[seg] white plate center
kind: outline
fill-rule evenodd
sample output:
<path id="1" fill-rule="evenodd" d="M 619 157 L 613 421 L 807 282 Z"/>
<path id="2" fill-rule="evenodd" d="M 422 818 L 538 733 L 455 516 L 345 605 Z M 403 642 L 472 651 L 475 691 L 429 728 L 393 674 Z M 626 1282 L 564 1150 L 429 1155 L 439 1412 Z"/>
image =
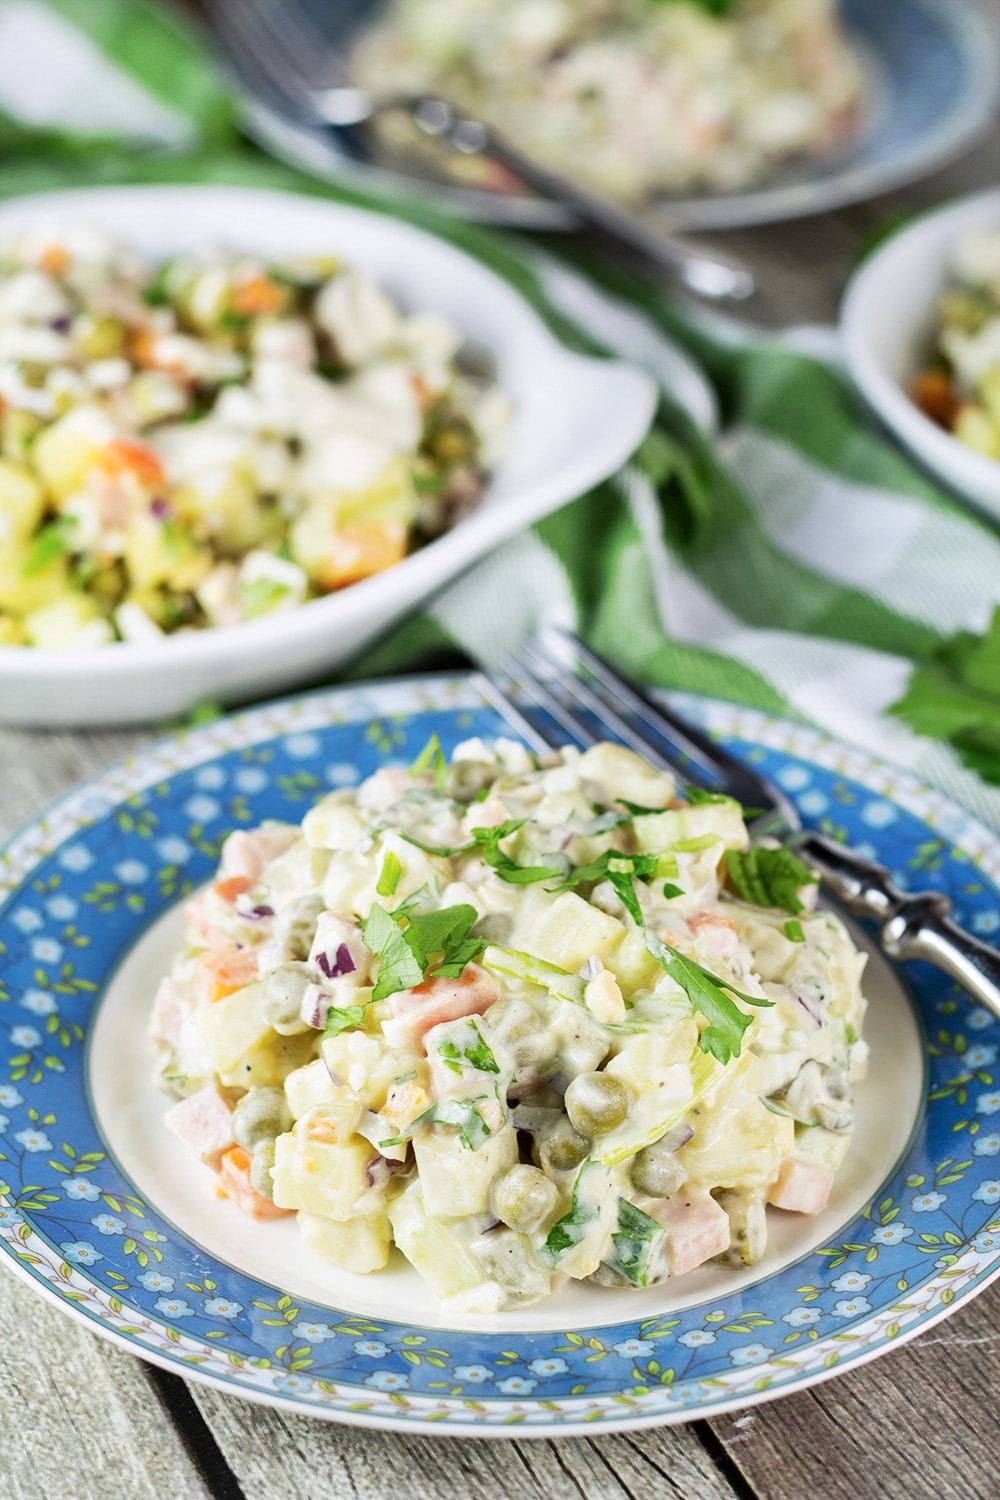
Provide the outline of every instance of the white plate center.
<path id="1" fill-rule="evenodd" d="M 179 905 L 163 916 L 136 944 L 114 976 L 97 1014 L 89 1054 L 89 1077 L 95 1113 L 110 1150 L 141 1196 L 201 1250 L 250 1276 L 293 1295 L 339 1311 L 427 1326 L 532 1331 L 579 1329 L 657 1316 L 749 1287 L 837 1236 L 840 1229 L 861 1211 L 895 1166 L 908 1142 L 923 1098 L 923 1046 L 911 1005 L 891 967 L 856 928 L 853 938 L 871 954 L 864 984 L 870 1005 L 864 1034 L 872 1046 L 869 1079 L 858 1089 L 855 1135 L 826 1212 L 814 1218 L 770 1210 L 767 1256 L 753 1268 L 742 1270 L 713 1265 L 646 1291 L 630 1292 L 572 1282 L 543 1303 L 490 1320 L 477 1317 L 443 1320 L 436 1298 L 396 1251 L 385 1271 L 366 1277 L 350 1274 L 304 1249 L 294 1218 L 258 1226 L 218 1194 L 213 1173 L 196 1161 L 162 1123 L 172 1101 L 151 1083 L 153 1054 L 145 1030 L 158 978 L 167 972 L 183 938 L 183 914 Z"/>

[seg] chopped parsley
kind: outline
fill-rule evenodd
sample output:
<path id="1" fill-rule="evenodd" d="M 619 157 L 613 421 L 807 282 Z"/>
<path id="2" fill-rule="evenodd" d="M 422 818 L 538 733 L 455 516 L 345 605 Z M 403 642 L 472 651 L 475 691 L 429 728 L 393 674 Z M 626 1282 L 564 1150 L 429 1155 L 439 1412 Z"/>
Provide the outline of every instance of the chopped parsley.
<path id="1" fill-rule="evenodd" d="M 468 1149 L 478 1149 L 490 1136 L 491 1132 L 477 1107 L 477 1099 L 463 1100 L 446 1100 L 430 1108 L 413 1121 L 398 1136 L 379 1142 L 380 1148 L 402 1144 L 421 1129 L 436 1123 L 452 1126 L 457 1129 L 462 1145 Z"/>
<path id="2" fill-rule="evenodd" d="M 540 1257 L 551 1265 L 555 1265 L 562 1256 L 582 1240 L 588 1228 L 598 1216 L 599 1209 L 581 1196 L 581 1184 L 585 1171 L 595 1164 L 587 1160 L 581 1167 L 574 1183 L 570 1210 L 553 1224 L 539 1252 Z"/>
<path id="3" fill-rule="evenodd" d="M 755 905 L 783 909 L 795 916 L 805 908 L 798 894 L 802 886 L 816 883 L 817 877 L 792 851 L 784 847 L 771 848 L 755 845 L 745 852 L 729 849 L 726 856 L 729 884 L 741 898 Z"/>
<path id="4" fill-rule="evenodd" d="M 452 846 L 431 846 L 406 833 L 400 836 L 424 852 L 434 856 L 447 858 L 477 852 L 502 880 L 512 884 L 527 884 L 562 876 L 565 872 L 565 860 L 559 866 L 520 866 L 499 846 L 501 841 L 517 832 L 529 820 L 525 819 L 511 819 L 490 828 L 473 827 L 471 839 L 464 844 Z"/>
<path id="5" fill-rule="evenodd" d="M 372 999 L 378 1001 L 394 993 L 414 987 L 433 977 L 459 977 L 467 965 L 480 956 L 486 947 L 486 940 L 468 936 L 470 929 L 479 917 L 474 906 L 463 904 L 422 913 L 408 903 L 392 914 L 376 903 L 360 925 L 365 945 L 381 959 Z"/>
<path id="6" fill-rule="evenodd" d="M 1000 785 L 1000 606 L 996 607 L 983 636 L 962 630 L 939 646 L 931 659 L 913 667 L 904 696 L 888 710 L 919 734 L 949 741 L 965 764 L 990 784 Z"/>
<path id="7" fill-rule="evenodd" d="M 770 1007 L 772 1002 L 760 997 L 749 996 L 702 966 L 671 948 L 648 929 L 645 934 L 646 948 L 667 974 L 679 984 L 697 1009 L 710 1023 L 700 1036 L 701 1049 L 723 1064 L 740 1055 L 743 1035 L 751 1022 L 751 1017 L 744 1014 L 726 992 L 726 989 L 754 1007 Z"/>
<path id="8" fill-rule="evenodd" d="M 369 1003 L 343 1007 L 335 1007 L 331 1006 L 327 1012 L 324 1029 L 324 1038 L 336 1036 L 345 1030 L 364 1025 L 365 1011 Z"/>
<path id="9" fill-rule="evenodd" d="M 47 524 L 40 529 L 34 538 L 21 567 L 21 575 L 26 578 L 34 577 L 43 572 L 53 563 L 70 551 L 71 535 L 76 523 L 72 516 L 64 516 Z"/>
<path id="10" fill-rule="evenodd" d="M 493 1051 L 474 1023 L 469 1023 L 462 1029 L 468 1034 L 462 1045 L 451 1039 L 447 1039 L 439 1044 L 436 1049 L 445 1066 L 459 1075 L 467 1068 L 480 1072 L 499 1074 L 500 1069 Z"/>
<path id="11" fill-rule="evenodd" d="M 644 919 L 633 884 L 635 877 L 644 878 L 654 874 L 659 857 L 652 854 L 626 854 L 616 850 L 609 850 L 587 864 L 573 868 L 558 885 L 546 889 L 551 893 L 559 893 L 583 883 L 608 880 L 638 927 L 644 925 Z"/>
<path id="12" fill-rule="evenodd" d="M 713 793 L 703 788 L 693 785 L 689 785 L 682 788 L 682 793 L 688 804 L 692 806 L 711 805 L 719 805 L 731 803 L 734 799 L 723 794 Z"/>

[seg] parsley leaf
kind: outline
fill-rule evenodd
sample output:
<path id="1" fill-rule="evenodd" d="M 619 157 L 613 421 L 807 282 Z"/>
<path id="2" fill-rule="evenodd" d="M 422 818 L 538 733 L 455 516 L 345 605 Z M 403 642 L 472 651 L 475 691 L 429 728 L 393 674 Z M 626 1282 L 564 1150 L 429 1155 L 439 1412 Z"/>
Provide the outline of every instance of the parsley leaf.
<path id="1" fill-rule="evenodd" d="M 772 1002 L 762 998 L 749 996 L 667 945 L 648 929 L 645 934 L 646 948 L 668 975 L 674 979 L 687 994 L 695 1007 L 710 1023 L 700 1037 L 701 1051 L 710 1054 L 723 1064 L 740 1055 L 743 1035 L 752 1019 L 744 1014 L 725 991 L 729 990 L 747 1003 L 757 1007 L 770 1007 Z"/>
<path id="2" fill-rule="evenodd" d="M 557 866 L 520 866 L 499 847 L 500 842 L 522 828 L 528 819 L 510 819 L 491 828 L 473 828 L 471 840 L 463 844 L 454 846 L 431 846 L 406 833 L 400 836 L 426 853 L 439 857 L 449 857 L 478 851 L 486 863 L 505 881 L 512 884 L 529 884 L 564 874 L 564 863 Z"/>
<path id="3" fill-rule="evenodd" d="M 695 785 L 688 785 L 683 788 L 683 795 L 688 804 L 692 806 L 711 805 L 719 805 L 729 803 L 734 800 L 726 795 L 714 793 Z"/>
<path id="4" fill-rule="evenodd" d="M 756 845 L 745 852 L 728 849 L 726 859 L 729 882 L 738 895 L 747 901 L 757 905 L 781 908 L 795 916 L 805 908 L 797 893 L 803 885 L 816 884 L 816 877 L 791 850 L 784 847 L 772 848 Z"/>
<path id="5" fill-rule="evenodd" d="M 372 906 L 369 916 L 360 923 L 363 939 L 370 951 L 380 957 L 380 961 L 376 984 L 373 991 L 373 1000 L 381 1000 L 393 993 L 419 985 L 424 979 L 423 955 L 418 956 L 394 917 L 377 903 Z"/>
<path id="6" fill-rule="evenodd" d="M 466 1035 L 460 1039 L 461 1045 L 450 1037 L 439 1044 L 436 1049 L 444 1064 L 452 1071 L 459 1075 L 467 1067 L 479 1072 L 499 1074 L 500 1069 L 492 1050 L 474 1022 L 468 1022 L 461 1029 Z"/>
<path id="7" fill-rule="evenodd" d="M 916 733 L 950 741 L 966 765 L 992 784 L 1000 784 L 1000 606 L 996 608 L 986 631 L 981 637 L 963 630 L 940 646 L 931 661 L 915 666 L 903 696 L 889 711 L 907 723 Z"/>
<path id="8" fill-rule="evenodd" d="M 347 1029 L 363 1025 L 367 1004 L 344 1007 L 340 1008 L 331 1006 L 327 1012 L 323 1038 L 335 1036 Z"/>
<path id="9" fill-rule="evenodd" d="M 655 872 L 659 856 L 651 854 L 626 854 L 616 850 L 609 850 L 587 864 L 574 867 L 559 885 L 547 888 L 548 893 L 558 893 L 581 884 L 607 880 L 613 887 L 638 927 L 644 925 L 643 914 L 632 883 L 635 878 L 647 878 Z"/>
<path id="10" fill-rule="evenodd" d="M 478 1149 L 492 1134 L 476 1106 L 477 1100 L 452 1100 L 444 1101 L 430 1108 L 413 1121 L 396 1137 L 378 1142 L 380 1147 L 399 1145 L 409 1139 L 423 1127 L 438 1123 L 449 1125 L 457 1129 L 463 1146 L 468 1149 Z"/>
<path id="11" fill-rule="evenodd" d="M 391 914 L 378 904 L 373 905 L 368 917 L 360 923 L 364 944 L 381 959 L 372 998 L 377 1001 L 399 991 L 411 988 L 432 977 L 459 977 L 468 963 L 473 962 L 486 948 L 486 940 L 469 937 L 469 930 L 479 917 L 475 907 L 465 904 L 422 913 L 408 903 L 404 903 L 406 910 L 401 907 Z M 401 928 L 400 919 L 408 924 Z"/>

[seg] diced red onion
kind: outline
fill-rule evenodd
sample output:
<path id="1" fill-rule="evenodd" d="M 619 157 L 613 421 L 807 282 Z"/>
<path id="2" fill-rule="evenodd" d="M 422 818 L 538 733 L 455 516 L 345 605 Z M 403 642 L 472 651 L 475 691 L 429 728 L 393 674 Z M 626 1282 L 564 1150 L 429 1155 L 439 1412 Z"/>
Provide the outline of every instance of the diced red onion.
<path id="1" fill-rule="evenodd" d="M 497 1229 L 503 1227 L 503 1221 L 499 1219 L 493 1219 L 478 1230 L 481 1235 L 485 1235 L 493 1232 Z"/>
<path id="2" fill-rule="evenodd" d="M 264 904 L 260 904 L 251 908 L 249 912 L 242 914 L 251 918 L 260 919 L 269 918 L 274 916 L 274 910 L 270 905 Z"/>
<path id="3" fill-rule="evenodd" d="M 793 999 L 809 1019 L 812 1025 L 817 1028 L 824 1026 L 826 1022 L 825 1016 L 809 1002 L 799 989 L 793 992 Z"/>
<path id="4" fill-rule="evenodd" d="M 317 986 L 310 984 L 306 988 L 303 998 L 302 1018 L 311 1026 L 321 1031 L 325 1026 L 328 1011 L 332 1002 L 332 997 Z"/>
<path id="5" fill-rule="evenodd" d="M 380 1154 L 375 1154 L 366 1166 L 366 1179 L 370 1187 L 383 1187 L 395 1173 L 406 1169 L 406 1163 L 388 1159 Z"/>
<path id="6" fill-rule="evenodd" d="M 579 972 L 581 977 L 588 981 L 596 979 L 601 972 L 603 967 L 600 959 L 595 955 L 591 955 L 586 961 Z"/>
<path id="7" fill-rule="evenodd" d="M 679 1121 L 661 1137 L 658 1144 L 662 1144 L 665 1149 L 671 1152 L 676 1152 L 693 1138 L 695 1132 L 692 1126 L 685 1121 Z"/>
<path id="8" fill-rule="evenodd" d="M 356 971 L 357 965 L 346 943 L 341 943 L 337 950 L 335 958 L 332 964 L 327 952 L 320 952 L 316 960 L 318 966 L 323 974 L 330 979 L 341 977 Z"/>
<path id="9" fill-rule="evenodd" d="M 150 508 L 151 514 L 157 519 L 164 519 L 171 515 L 171 508 L 167 500 L 162 497 L 157 497 L 152 500 Z"/>

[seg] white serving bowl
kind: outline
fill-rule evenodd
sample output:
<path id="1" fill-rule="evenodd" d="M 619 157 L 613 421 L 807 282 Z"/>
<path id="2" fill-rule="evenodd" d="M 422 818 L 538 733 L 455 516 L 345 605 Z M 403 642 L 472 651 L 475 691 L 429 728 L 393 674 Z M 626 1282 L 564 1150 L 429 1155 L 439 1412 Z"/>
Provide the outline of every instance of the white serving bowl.
<path id="1" fill-rule="evenodd" d="M 0 242 L 38 224 L 86 224 L 103 230 L 154 260 L 216 244 L 267 254 L 334 253 L 376 277 L 406 307 L 442 311 L 472 342 L 493 352 L 498 381 L 515 408 L 507 457 L 498 465 L 481 507 L 459 526 L 383 573 L 287 613 L 144 644 L 117 643 L 79 651 L 0 647 L 0 723 L 42 726 L 147 722 L 181 714 L 203 701 L 231 704 L 283 691 L 341 666 L 466 567 L 517 532 L 595 485 L 622 465 L 643 437 L 654 413 L 657 386 L 648 374 L 622 362 L 581 357 L 563 347 L 512 288 L 478 262 L 430 235 L 379 214 L 290 194 L 216 186 L 94 189 L 25 197 L 0 206 Z"/>
<path id="2" fill-rule="evenodd" d="M 966 446 L 923 414 L 906 393 L 910 380 L 923 363 L 933 338 L 935 301 L 948 280 L 950 254 L 957 241 L 970 231 L 1000 226 L 1000 190 L 989 190 L 945 206 L 924 216 L 892 239 L 860 267 L 848 286 L 842 306 L 840 323 L 843 354 L 848 370 L 873 409 L 906 447 L 952 489 L 996 518 L 1000 518 L 1000 463 Z"/>

